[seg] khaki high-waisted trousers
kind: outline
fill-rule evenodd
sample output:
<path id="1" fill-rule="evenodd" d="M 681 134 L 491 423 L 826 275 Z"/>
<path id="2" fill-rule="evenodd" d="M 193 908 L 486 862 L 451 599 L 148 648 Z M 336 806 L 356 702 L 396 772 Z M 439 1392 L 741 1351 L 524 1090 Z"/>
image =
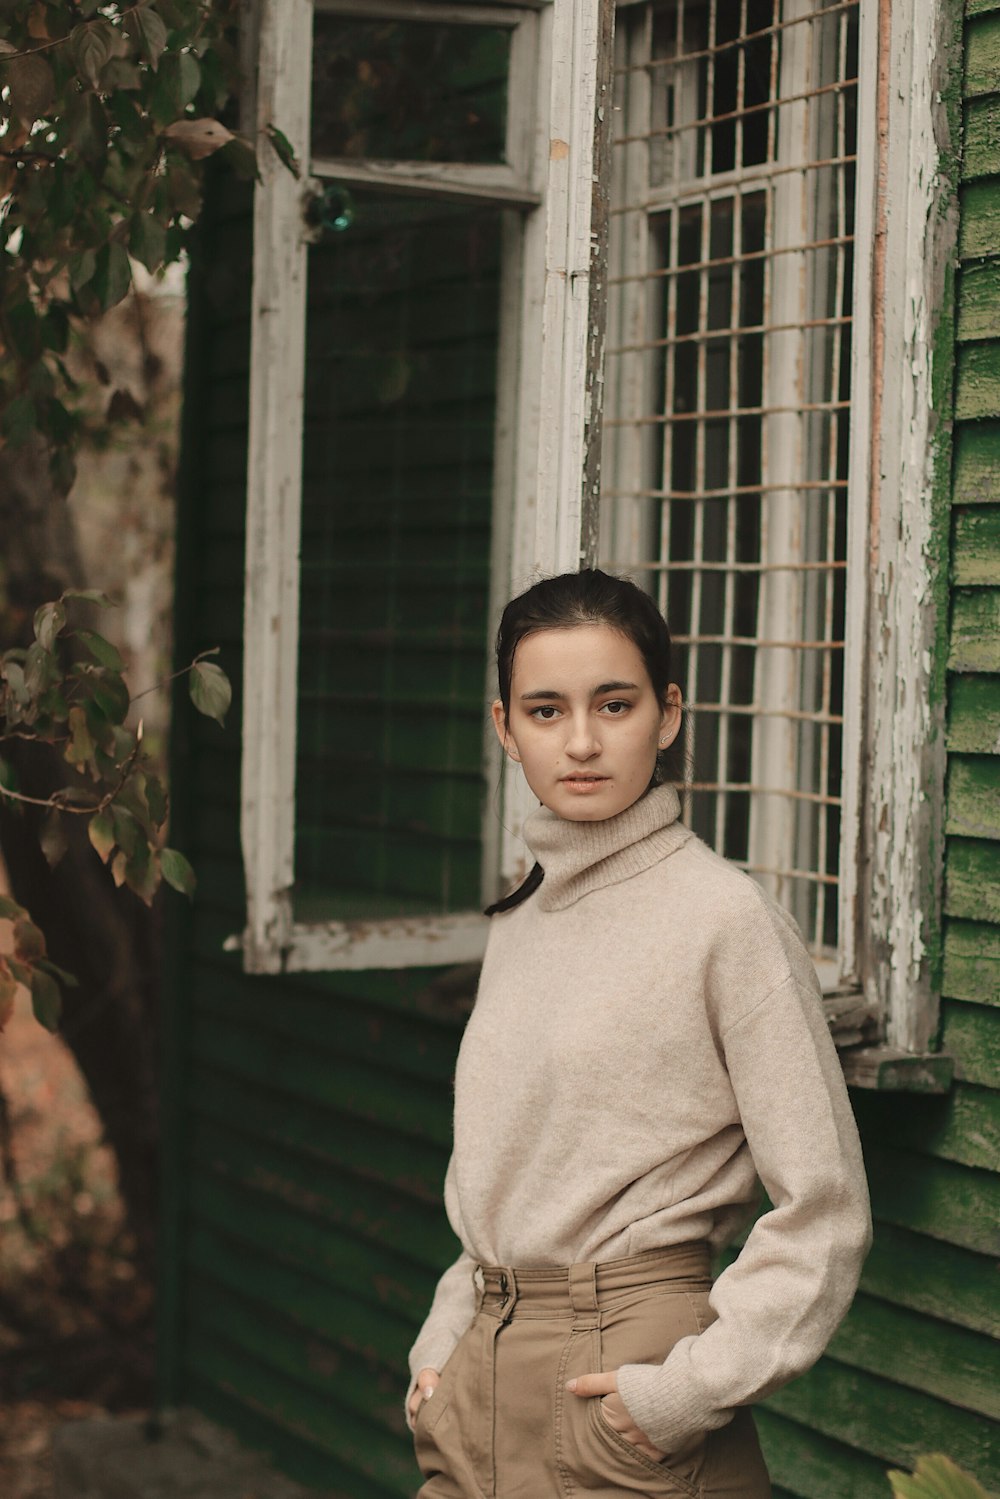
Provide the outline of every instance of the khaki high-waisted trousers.
<path id="1" fill-rule="evenodd" d="M 563 1389 L 567 1379 L 587 1373 L 614 1370 L 626 1363 L 661 1363 L 679 1338 L 701 1332 L 712 1320 L 708 1250 L 705 1244 L 689 1244 L 597 1264 L 534 1270 L 483 1266 L 477 1315 L 445 1366 L 435 1395 L 417 1413 L 415 1435 L 417 1460 L 425 1479 L 418 1499 L 564 1499 L 583 1494 L 595 1499 L 617 1499 L 621 1496 L 703 1496 L 707 1499 L 768 1499 L 770 1486 L 749 1409 L 737 1409 L 732 1421 L 658 1464 L 621 1437 L 602 1416 L 600 1399 L 580 1398 Z"/>

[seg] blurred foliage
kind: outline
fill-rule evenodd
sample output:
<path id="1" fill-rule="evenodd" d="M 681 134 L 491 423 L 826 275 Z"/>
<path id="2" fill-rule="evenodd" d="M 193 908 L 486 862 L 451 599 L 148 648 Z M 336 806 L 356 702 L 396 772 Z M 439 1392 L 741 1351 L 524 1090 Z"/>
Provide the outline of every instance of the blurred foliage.
<path id="1" fill-rule="evenodd" d="M 149 905 L 162 881 L 190 896 L 195 891 L 195 873 L 182 853 L 163 844 L 169 802 L 164 786 L 143 759 L 141 718 L 133 728 L 125 724 L 134 700 L 123 676 L 124 664 L 114 644 L 72 618 L 86 605 L 107 607 L 111 600 L 91 590 L 71 590 L 35 611 L 33 642 L 26 648 L 11 648 L 0 656 L 0 753 L 6 741 L 21 741 L 52 747 L 66 765 L 66 784 L 43 799 L 20 790 L 13 765 L 0 754 L 0 797 L 15 807 L 29 805 L 46 809 L 39 839 L 48 864 L 56 865 L 67 851 L 65 818 L 85 817 L 90 842 L 118 886 L 125 885 Z M 73 977 L 48 960 L 44 935 L 17 901 L 0 895 L 0 918 L 13 922 L 13 953 L 0 956 L 0 1030 L 10 1016 L 18 984 L 29 990 L 36 1018 L 49 1029 L 57 1029 L 62 1007 L 60 984 L 73 983 Z M 231 700 L 231 683 L 208 651 L 196 658 L 187 669 L 190 697 L 197 710 L 222 724 Z"/>
<path id="2" fill-rule="evenodd" d="M 976 1480 L 943 1454 L 932 1454 L 920 1457 L 912 1475 L 896 1470 L 889 1471 L 888 1476 L 891 1483 L 894 1499 L 988 1499 L 986 1491 Z"/>
<path id="3" fill-rule="evenodd" d="M 64 360 L 74 322 L 99 316 L 130 290 L 133 261 L 154 272 L 180 257 L 188 230 L 202 208 L 202 160 L 218 152 L 244 177 L 256 176 L 255 149 L 218 119 L 238 87 L 238 65 L 232 36 L 240 0 L 111 0 L 0 0 L 0 438 L 12 448 L 40 435 L 47 443 L 56 487 L 66 493 L 73 482 L 75 449 L 82 419 L 74 400 L 75 382 Z"/>

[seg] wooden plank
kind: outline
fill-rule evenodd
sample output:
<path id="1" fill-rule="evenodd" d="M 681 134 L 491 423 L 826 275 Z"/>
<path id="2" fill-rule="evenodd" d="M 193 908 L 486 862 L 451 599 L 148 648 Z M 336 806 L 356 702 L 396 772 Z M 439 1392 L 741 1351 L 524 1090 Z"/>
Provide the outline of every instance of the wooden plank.
<path id="1" fill-rule="evenodd" d="M 1000 495 L 1000 423 L 990 422 L 959 424 L 956 432 L 952 490 L 953 503 L 962 505 L 994 503 Z M 997 193 L 998 207 L 1000 207 L 1000 193 Z"/>
<path id="2" fill-rule="evenodd" d="M 1000 238 L 1000 191 L 996 182 L 991 180 L 964 185 L 960 195 L 959 255 L 962 261 L 996 254 Z"/>
<path id="3" fill-rule="evenodd" d="M 887 1304 L 861 1293 L 855 1300 L 851 1313 L 829 1343 L 828 1354 L 840 1362 L 938 1397 L 963 1408 L 1000 1421 L 1000 1343 L 995 1338 L 961 1328 L 930 1322 L 921 1314 Z"/>
<path id="4" fill-rule="evenodd" d="M 1000 588 L 954 589 L 951 637 L 948 665 L 951 670 L 1000 673 Z"/>
<path id="5" fill-rule="evenodd" d="M 365 1297 L 359 1296 L 355 1287 L 335 1283 L 276 1260 L 245 1241 L 209 1225 L 198 1224 L 185 1240 L 184 1253 L 195 1280 L 218 1283 L 296 1327 L 304 1345 L 314 1336 L 343 1351 L 391 1369 L 404 1370 L 414 1334 L 412 1320 L 401 1318 Z"/>
<path id="6" fill-rule="evenodd" d="M 969 19 L 965 29 L 963 94 L 968 98 L 986 94 L 1000 92 L 1000 13 L 995 12 L 977 15 L 967 11 Z"/>
<path id="7" fill-rule="evenodd" d="M 972 838 L 1000 839 L 1000 756 L 963 756 L 952 754 L 949 759 L 946 834 Z"/>
<path id="8" fill-rule="evenodd" d="M 1000 924 L 1000 851 L 995 843 L 950 838 L 946 850 L 945 887 L 945 911 L 947 915 Z"/>
<path id="9" fill-rule="evenodd" d="M 942 1095 L 950 1090 L 953 1074 L 953 1061 L 945 1054 L 933 1052 L 919 1053 L 906 1052 L 894 1047 L 878 1044 L 867 1046 L 847 1046 L 840 1055 L 846 1083 L 853 1088 L 898 1093 L 912 1093 Z"/>
<path id="10" fill-rule="evenodd" d="M 1000 676 L 954 675 L 949 682 L 949 722 L 947 740 L 949 751 L 1000 755 Z"/>
<path id="11" fill-rule="evenodd" d="M 1000 1429 L 996 1423 L 973 1412 L 964 1411 L 923 1392 L 913 1391 L 866 1372 L 846 1367 L 827 1357 L 805 1375 L 769 1398 L 768 1407 L 895 1465 L 912 1468 L 919 1456 L 928 1451 L 945 1451 L 989 1488 L 1000 1479 Z"/>
<path id="12" fill-rule="evenodd" d="M 857 1093 L 851 1097 L 863 1139 L 891 1140 L 893 1145 L 923 1154 L 989 1170 L 1000 1170 L 1000 1094 L 959 1080 L 948 1095 L 931 1099 Z"/>
<path id="13" fill-rule="evenodd" d="M 252 1133 L 271 1140 L 282 1148 L 300 1157 L 335 1163 L 352 1174 L 383 1183 L 387 1190 L 410 1196 L 439 1211 L 448 1154 L 443 1148 L 374 1127 L 354 1117 L 289 1101 L 211 1068 L 194 1068 L 188 1090 L 188 1106 L 193 1113 L 225 1126 L 235 1119 L 253 1119 Z"/>
<path id="14" fill-rule="evenodd" d="M 965 107 L 964 148 L 962 158 L 962 178 L 966 181 L 993 175 L 1000 172 L 1000 99 L 995 94 L 983 98 L 971 100 Z"/>
<path id="15" fill-rule="evenodd" d="M 944 995 L 983 1004 L 1000 1005 L 1000 926 L 983 922 L 952 920 L 946 923 L 942 990 Z"/>
<path id="16" fill-rule="evenodd" d="M 350 1495 L 352 1499 L 400 1499 L 400 1491 L 369 1482 L 359 1474 L 345 1469 L 312 1441 L 308 1433 L 302 1433 L 283 1422 L 283 1412 L 267 1410 L 245 1396 L 241 1390 L 231 1385 L 224 1388 L 205 1377 L 196 1366 L 188 1371 L 185 1387 L 186 1400 L 219 1424 L 234 1432 L 248 1447 L 268 1453 L 276 1465 L 289 1476 L 326 1494 Z M 416 1472 L 406 1495 L 415 1492 L 420 1477 Z"/>
<path id="17" fill-rule="evenodd" d="M 959 585 L 971 586 L 1000 585 L 1000 505 L 990 505 L 968 510 L 961 508 L 955 511 L 953 539 L 953 581 Z"/>
<path id="18" fill-rule="evenodd" d="M 458 1253 L 453 1240 L 444 1234 L 433 1263 L 420 1263 L 420 1245 L 395 1244 L 389 1248 L 353 1225 L 349 1200 L 325 1202 L 322 1216 L 287 1205 L 277 1195 L 221 1174 L 204 1172 L 192 1176 L 189 1203 L 192 1224 L 197 1221 L 226 1231 L 254 1246 L 257 1252 L 314 1273 L 334 1284 L 346 1286 L 411 1320 L 415 1330 L 420 1327 L 441 1271 Z"/>
<path id="19" fill-rule="evenodd" d="M 948 1000 L 942 1006 L 942 1044 L 956 1059 L 956 1076 L 992 1089 L 1000 1089 L 1000 1019 L 995 1008 L 956 1000 Z M 995 1222 L 1000 1225 L 1000 1209 Z"/>
<path id="20" fill-rule="evenodd" d="M 874 1218 L 908 1228 L 978 1252 L 995 1253 L 999 1246 L 997 1226 L 1000 1221 L 1000 1175 L 868 1141 L 866 1159 Z"/>
<path id="21" fill-rule="evenodd" d="M 375 1124 L 450 1146 L 451 1132 L 447 1108 L 442 1106 L 441 1085 L 389 1073 L 383 1068 L 340 1057 L 332 1050 L 319 1048 L 313 1043 L 241 1030 L 200 1014 L 195 1021 L 191 1055 L 240 1077 L 255 1080 L 289 1098 L 300 1098 L 366 1119 Z"/>
<path id="22" fill-rule="evenodd" d="M 328 1457 L 330 1464 L 327 1491 L 355 1494 L 358 1476 L 381 1486 L 383 1491 L 401 1499 L 412 1494 L 413 1470 L 408 1441 L 387 1442 L 384 1430 L 357 1411 L 339 1408 L 338 1400 L 296 1384 L 289 1375 L 275 1371 L 233 1342 L 225 1343 L 194 1321 L 187 1332 L 188 1358 L 197 1366 L 201 1378 L 215 1383 L 310 1442 Z M 402 1401 L 397 1389 L 400 1425 L 402 1421 Z M 211 1307 L 203 1306 L 207 1318 Z"/>
<path id="23" fill-rule="evenodd" d="M 956 336 L 960 342 L 1000 338 L 1000 261 L 990 260 L 979 264 L 967 264 L 960 274 L 958 281 Z"/>
<path id="24" fill-rule="evenodd" d="M 754 1409 L 754 1417 L 766 1462 L 772 1478 L 788 1492 L 804 1499 L 859 1499 L 886 1499 L 888 1488 L 884 1463 L 856 1450 L 848 1444 L 823 1435 L 781 1414 L 766 1403 Z"/>
<path id="25" fill-rule="evenodd" d="M 893 1304 L 907 1307 L 928 1317 L 981 1332 L 996 1334 L 996 1254 L 985 1255 L 906 1229 L 877 1220 L 873 1247 L 862 1270 L 861 1290 Z"/>
<path id="26" fill-rule="evenodd" d="M 959 420 L 975 420 L 1000 416 L 1000 345 L 990 342 L 960 345 L 956 352 L 955 417 Z"/>

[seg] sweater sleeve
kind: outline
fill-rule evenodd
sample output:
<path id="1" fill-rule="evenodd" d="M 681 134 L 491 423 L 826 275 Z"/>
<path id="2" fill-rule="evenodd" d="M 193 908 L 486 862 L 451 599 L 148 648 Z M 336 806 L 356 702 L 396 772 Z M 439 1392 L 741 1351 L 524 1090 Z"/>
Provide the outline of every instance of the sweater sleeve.
<path id="1" fill-rule="evenodd" d="M 409 1401 L 421 1369 L 432 1368 L 440 1372 L 474 1318 L 477 1298 L 473 1276 L 478 1263 L 464 1250 L 457 1260 L 443 1272 L 438 1282 L 431 1307 L 409 1355 L 410 1382 L 405 1403 L 407 1424 L 413 1427 L 409 1415 Z M 445 1185 L 445 1200 L 452 1226 L 459 1232 L 461 1223 L 454 1180 L 454 1161 L 449 1164 Z"/>
<path id="2" fill-rule="evenodd" d="M 756 1401 L 808 1369 L 819 1357 L 850 1304 L 871 1239 L 871 1221 L 860 1144 L 842 1073 L 817 993 L 793 973 L 722 1035 L 725 1060 L 751 1154 L 772 1207 L 757 1220 L 736 1260 L 718 1277 L 709 1300 L 718 1317 L 702 1334 L 680 1340 L 662 1365 L 625 1365 L 618 1372 L 618 1391 L 638 1427 L 663 1451 L 674 1451 L 697 1433 L 725 1425 L 734 1407 Z"/>

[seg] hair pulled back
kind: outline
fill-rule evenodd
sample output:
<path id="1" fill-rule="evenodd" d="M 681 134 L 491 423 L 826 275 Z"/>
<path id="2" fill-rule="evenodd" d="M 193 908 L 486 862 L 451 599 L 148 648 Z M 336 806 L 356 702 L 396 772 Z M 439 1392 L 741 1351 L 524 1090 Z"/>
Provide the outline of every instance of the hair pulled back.
<path id="1" fill-rule="evenodd" d="M 540 631 L 603 624 L 631 640 L 642 656 L 652 687 L 662 707 L 667 704 L 667 690 L 671 680 L 671 641 L 667 625 L 651 597 L 630 580 L 607 573 L 599 569 L 586 569 L 542 579 L 509 602 L 501 617 L 496 642 L 498 689 L 506 721 L 509 715 L 512 675 L 516 649 L 523 639 Z M 538 887 L 544 874 L 537 862 L 520 887 L 487 909 L 487 916 L 515 907 Z M 682 763 L 678 759 L 680 736 L 676 737 L 672 748 L 658 755 L 651 785 L 678 778 Z"/>

